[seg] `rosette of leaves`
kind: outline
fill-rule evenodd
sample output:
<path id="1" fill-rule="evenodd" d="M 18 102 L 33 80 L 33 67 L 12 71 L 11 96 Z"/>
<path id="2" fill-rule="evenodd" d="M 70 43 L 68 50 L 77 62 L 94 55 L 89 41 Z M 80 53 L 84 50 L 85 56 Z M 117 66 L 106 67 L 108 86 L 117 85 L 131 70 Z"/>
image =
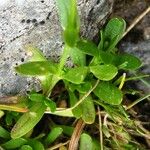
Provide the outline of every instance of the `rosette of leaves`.
<path id="1" fill-rule="evenodd" d="M 16 67 L 16 72 L 22 75 L 27 76 L 38 78 L 41 83 L 41 89 L 40 93 L 32 92 L 28 94 L 28 111 L 20 117 L 16 124 L 13 128 L 11 132 L 11 136 L 14 140 L 23 136 L 35 127 L 34 126 L 40 121 L 46 110 L 51 114 L 62 116 L 74 117 L 83 119 L 85 123 L 90 124 L 94 123 L 96 114 L 95 105 L 101 105 L 107 111 L 111 113 L 114 108 L 118 108 L 125 117 L 121 103 L 123 99 L 123 93 L 119 87 L 119 85 L 122 80 L 118 80 L 123 77 L 120 73 L 123 71 L 133 70 L 138 69 L 141 65 L 141 61 L 136 57 L 130 54 L 122 53 L 117 50 L 116 45 L 121 39 L 126 27 L 126 24 L 124 20 L 120 18 L 112 18 L 108 23 L 104 29 L 99 32 L 101 37 L 98 46 L 93 42 L 79 37 L 80 23 L 79 16 L 77 11 L 76 0 L 55 0 L 58 7 L 58 11 L 60 18 L 60 23 L 62 27 L 62 33 L 64 41 L 64 49 L 59 63 L 55 63 L 51 60 L 47 60 L 44 56 L 39 49 L 30 46 L 26 49 L 32 54 L 32 58 L 27 62 Z M 51 93 L 54 87 L 60 80 L 64 83 L 69 95 L 69 108 L 61 109 L 63 108 L 57 108 L 56 103 L 50 99 Z M 65 66 L 66 61 L 69 56 L 74 63 L 74 67 L 72 68 Z M 84 139 L 90 140 L 90 137 L 85 134 L 81 137 L 81 143 L 84 143 Z"/>

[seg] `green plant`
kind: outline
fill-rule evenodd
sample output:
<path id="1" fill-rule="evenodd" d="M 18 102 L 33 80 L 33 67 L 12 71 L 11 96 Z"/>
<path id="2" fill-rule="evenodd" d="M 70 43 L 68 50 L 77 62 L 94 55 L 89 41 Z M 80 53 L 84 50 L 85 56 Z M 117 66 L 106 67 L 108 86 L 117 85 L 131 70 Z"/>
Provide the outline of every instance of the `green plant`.
<path id="1" fill-rule="evenodd" d="M 80 22 L 76 5 L 76 0 L 56 0 L 60 17 L 60 20 L 63 31 L 62 35 L 65 43 L 62 56 L 59 63 L 56 63 L 51 60 L 47 60 L 41 52 L 40 50 L 28 45 L 27 50 L 32 54 L 32 58 L 27 62 L 15 68 L 18 73 L 27 76 L 35 77 L 39 79 L 41 83 L 41 91 L 37 92 L 32 91 L 25 96 L 19 97 L 14 97 L 18 100 L 17 104 L 4 105 L 0 106 L 1 109 L 23 112 L 27 112 L 20 117 L 15 125 L 12 129 L 10 134 L 6 130 L 1 127 L 0 129 L 1 135 L 4 139 L 9 139 L 11 140 L 1 145 L 3 148 L 10 149 L 21 147 L 21 150 L 26 150 L 34 149 L 39 150 L 33 146 L 33 143 L 39 144 L 40 150 L 44 149 L 44 146 L 35 138 L 30 140 L 28 134 L 32 131 L 35 126 L 41 119 L 45 113 L 66 117 L 72 117 L 77 119 L 81 118 L 87 124 L 95 124 L 97 127 L 96 114 L 96 107 L 102 107 L 104 111 L 104 122 L 99 128 L 108 139 L 103 143 L 99 144 L 96 139 L 91 138 L 88 133 L 82 133 L 81 138 L 80 149 L 83 150 L 86 145 L 90 149 L 94 148 L 99 149 L 108 148 L 104 145 L 111 145 L 114 149 L 117 147 L 129 149 L 138 147 L 138 143 L 135 143 L 125 128 L 126 124 L 130 128 L 137 128 L 134 121 L 130 120 L 125 107 L 122 103 L 123 97 L 126 93 L 122 90 L 123 85 L 128 79 L 124 72 L 138 69 L 141 65 L 141 61 L 133 55 L 124 53 L 120 53 L 116 47 L 117 44 L 121 39 L 126 27 L 126 24 L 124 20 L 120 18 L 114 18 L 110 20 L 104 29 L 100 31 L 101 40 L 98 45 L 88 40 L 80 38 L 79 34 L 80 28 Z M 51 94 L 54 88 L 61 80 L 64 84 L 68 95 L 69 103 L 68 101 L 69 108 L 59 108 L 51 96 Z M 75 128 L 54 125 L 54 127 L 48 135 L 43 135 L 44 140 L 41 140 L 45 147 L 52 143 L 59 136 L 63 133 L 71 135 L 74 129 Z M 66 61 L 69 56 L 74 64 L 75 65 L 71 68 L 65 65 Z M 107 117 L 109 117 L 109 121 L 105 121 Z M 69 129 L 71 132 L 68 133 Z M 87 60 L 87 55 L 89 56 Z"/>

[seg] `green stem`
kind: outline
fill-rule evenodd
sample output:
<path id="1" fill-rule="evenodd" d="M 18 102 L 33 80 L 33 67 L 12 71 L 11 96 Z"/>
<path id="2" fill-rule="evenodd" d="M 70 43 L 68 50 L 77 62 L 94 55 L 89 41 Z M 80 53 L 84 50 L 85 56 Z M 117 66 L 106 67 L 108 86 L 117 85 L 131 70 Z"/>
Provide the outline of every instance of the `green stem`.
<path id="1" fill-rule="evenodd" d="M 61 108 L 63 109 L 59 108 L 59 110 L 58 110 L 53 113 L 50 111 L 46 111 L 46 113 L 51 114 L 62 116 L 64 116 L 73 117 L 72 110 L 76 108 L 78 106 L 84 101 L 86 97 L 88 97 L 91 93 L 97 86 L 99 84 L 99 80 L 97 80 L 97 81 L 93 87 L 78 101 L 73 107 L 69 108 L 65 109 L 67 108 Z"/>
<path id="2" fill-rule="evenodd" d="M 69 55 L 69 51 L 70 47 L 67 45 L 64 46 L 63 54 L 62 54 L 59 66 L 59 74 L 61 74 L 61 72 L 64 66 Z"/>
<path id="3" fill-rule="evenodd" d="M 47 92 L 46 91 L 46 96 L 49 97 L 50 97 L 52 90 L 56 84 L 60 79 L 61 78 L 56 77 L 58 76 L 53 75 L 50 86 Z"/>

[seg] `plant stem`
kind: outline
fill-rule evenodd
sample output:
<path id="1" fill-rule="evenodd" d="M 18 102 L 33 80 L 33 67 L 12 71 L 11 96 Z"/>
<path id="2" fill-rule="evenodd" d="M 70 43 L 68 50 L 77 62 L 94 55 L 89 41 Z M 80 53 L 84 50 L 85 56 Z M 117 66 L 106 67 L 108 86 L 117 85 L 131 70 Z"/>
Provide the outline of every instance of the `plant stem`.
<path id="1" fill-rule="evenodd" d="M 97 81 L 93 87 L 93 88 L 90 89 L 78 102 L 72 107 L 70 108 L 73 109 L 75 108 L 83 102 L 85 98 L 89 96 L 92 91 L 96 88 L 99 83 L 99 80 L 97 80 Z"/>
<path id="2" fill-rule="evenodd" d="M 122 79 L 120 85 L 119 86 L 120 91 L 121 90 L 125 82 L 126 74 L 127 73 L 123 73 Z"/>
<path id="3" fill-rule="evenodd" d="M 98 112 L 99 122 L 99 126 L 100 138 L 100 142 L 101 150 L 105 150 L 103 148 L 103 139 L 102 126 L 102 121 L 101 116 L 100 107 L 98 105 L 98 110 L 99 114 Z"/>
<path id="4" fill-rule="evenodd" d="M 59 67 L 59 71 L 58 69 L 60 76 L 61 74 L 61 72 L 65 64 L 69 54 L 69 51 L 70 47 L 66 44 L 64 47 L 63 53 L 61 57 Z"/>
<path id="5" fill-rule="evenodd" d="M 49 97 L 50 97 L 50 95 L 52 91 L 53 88 L 60 79 L 56 76 L 53 75 L 51 82 L 51 84 L 48 91 L 47 90 L 46 96 Z"/>
<path id="6" fill-rule="evenodd" d="M 73 107 L 65 109 L 65 107 L 63 110 L 63 108 L 52 113 L 51 111 L 46 111 L 46 113 L 51 114 L 62 116 L 64 116 L 73 117 L 72 110 L 82 103 L 85 99 L 85 98 L 89 96 L 92 91 L 96 88 L 99 83 L 99 80 L 97 80 L 94 86 L 80 99 Z"/>

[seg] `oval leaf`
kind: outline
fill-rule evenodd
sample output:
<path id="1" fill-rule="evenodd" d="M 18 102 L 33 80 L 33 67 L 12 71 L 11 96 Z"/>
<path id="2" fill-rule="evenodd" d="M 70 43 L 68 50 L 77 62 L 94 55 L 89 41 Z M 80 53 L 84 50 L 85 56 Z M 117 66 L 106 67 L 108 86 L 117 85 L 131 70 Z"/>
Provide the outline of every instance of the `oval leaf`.
<path id="1" fill-rule="evenodd" d="M 92 150 L 93 145 L 92 140 L 92 138 L 87 134 L 83 133 L 80 138 L 80 145 L 79 150 Z"/>
<path id="2" fill-rule="evenodd" d="M 111 53 L 102 51 L 100 51 L 100 57 L 103 63 L 108 64 L 112 64 L 113 61 L 115 56 Z"/>
<path id="3" fill-rule="evenodd" d="M 29 138 L 28 143 L 33 149 L 34 150 L 45 150 L 44 146 L 43 145 L 40 141 L 34 139 L 30 139 Z"/>
<path id="4" fill-rule="evenodd" d="M 115 65 L 117 65 L 120 69 L 133 70 L 138 69 L 142 64 L 142 62 L 136 57 L 130 54 L 122 54 L 124 55 L 120 55 L 116 57 L 114 61 Z"/>
<path id="5" fill-rule="evenodd" d="M 95 119 L 95 114 L 96 116 L 95 111 L 95 109 L 93 101 L 91 96 L 89 96 L 81 103 L 82 109 L 82 119 L 83 119 L 85 123 L 90 124 L 94 123 Z"/>
<path id="6" fill-rule="evenodd" d="M 116 87 L 112 84 L 108 82 L 103 82 L 99 83 L 99 84 L 94 91 L 94 94 L 102 100 L 106 102 L 107 103 L 111 104 L 112 105 L 119 105 L 122 101 L 123 96 L 121 91 Z"/>
<path id="7" fill-rule="evenodd" d="M 19 139 L 13 139 L 1 145 L 3 148 L 9 150 L 10 149 L 14 149 L 18 148 L 23 145 L 27 143 L 27 140 L 26 140 L 22 138 L 17 138 Z"/>
<path id="8" fill-rule="evenodd" d="M 64 72 L 63 79 L 64 79 L 75 84 L 79 84 L 82 83 L 86 76 L 88 71 L 88 68 L 86 67 L 76 67 L 78 68 L 73 68 L 69 69 L 69 71 L 65 73 Z"/>
<path id="9" fill-rule="evenodd" d="M 107 38 L 111 40 L 112 40 L 117 36 L 119 35 L 121 37 L 125 30 L 126 26 L 126 25 L 125 21 L 121 18 L 112 18 L 108 23 L 105 28 L 104 33 L 105 38 Z"/>
<path id="10" fill-rule="evenodd" d="M 9 139 L 10 137 L 10 136 L 9 132 L 2 127 L 0 125 L 0 137 L 5 139 Z"/>
<path id="11" fill-rule="evenodd" d="M 48 145 L 52 143 L 62 134 L 63 130 L 61 127 L 56 127 L 54 128 L 53 128 L 51 132 L 50 132 L 45 140 L 46 145 Z"/>
<path id="12" fill-rule="evenodd" d="M 91 66 L 90 69 L 90 70 L 97 78 L 101 80 L 108 81 L 112 79 L 117 75 L 118 71 L 116 67 L 112 65 L 99 65 L 95 66 Z"/>
<path id="13" fill-rule="evenodd" d="M 35 104 L 31 107 L 30 112 L 28 112 L 22 115 L 21 117 L 17 122 L 13 128 L 11 132 L 11 137 L 15 139 L 20 137 L 24 135 L 30 131 L 40 120 L 44 114 L 45 110 L 46 110 L 46 106 L 42 103 L 37 103 Z"/>
<path id="14" fill-rule="evenodd" d="M 76 96 L 73 92 L 69 91 L 69 95 L 70 105 L 72 107 L 78 102 L 78 98 Z M 72 112 L 74 116 L 74 117 L 79 118 L 81 117 L 82 113 L 82 108 L 80 104 L 79 106 L 78 106 L 72 110 Z"/>
<path id="15" fill-rule="evenodd" d="M 99 51 L 97 47 L 93 42 L 85 40 L 81 40 L 77 42 L 76 47 L 82 52 L 89 55 L 97 57 L 99 56 L 99 52 L 98 54 Z"/>
<path id="16" fill-rule="evenodd" d="M 15 68 L 16 72 L 20 73 L 20 74 L 32 76 L 40 76 L 50 74 L 56 74 L 57 72 L 57 65 L 49 61 L 37 61 L 35 62 L 30 62 L 20 65 L 16 67 Z"/>
<path id="17" fill-rule="evenodd" d="M 30 146 L 28 145 L 24 145 L 19 149 L 22 150 L 32 150 L 34 149 Z"/>
<path id="18" fill-rule="evenodd" d="M 112 18 L 108 23 L 105 28 L 104 33 L 104 42 L 105 42 L 104 44 L 106 43 L 106 47 L 105 44 L 104 46 L 105 50 L 109 50 L 108 51 L 113 49 L 122 37 L 122 36 L 125 31 L 126 25 L 125 21 L 121 18 Z"/>

